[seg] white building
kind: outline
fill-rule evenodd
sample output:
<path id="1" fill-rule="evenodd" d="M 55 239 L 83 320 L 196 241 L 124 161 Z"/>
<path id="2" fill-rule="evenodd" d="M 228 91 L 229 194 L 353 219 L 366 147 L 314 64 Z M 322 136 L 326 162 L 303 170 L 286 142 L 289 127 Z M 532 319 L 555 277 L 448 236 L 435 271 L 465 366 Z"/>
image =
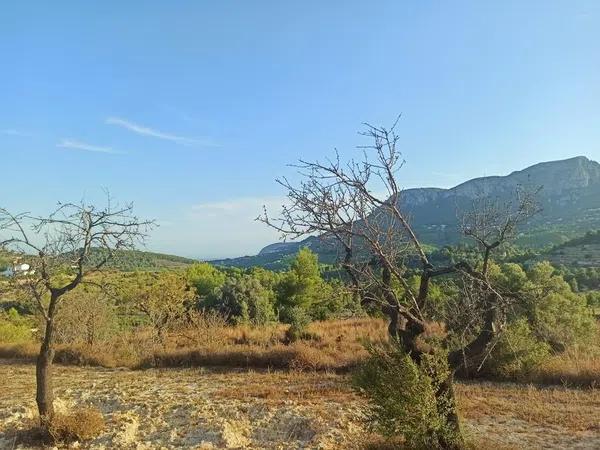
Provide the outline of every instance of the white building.
<path id="1" fill-rule="evenodd" d="M 24 264 L 16 264 L 2 272 L 0 274 L 7 277 L 18 276 L 22 276 L 33 275 L 35 272 L 35 270 L 31 268 L 29 264 L 22 263 Z"/>

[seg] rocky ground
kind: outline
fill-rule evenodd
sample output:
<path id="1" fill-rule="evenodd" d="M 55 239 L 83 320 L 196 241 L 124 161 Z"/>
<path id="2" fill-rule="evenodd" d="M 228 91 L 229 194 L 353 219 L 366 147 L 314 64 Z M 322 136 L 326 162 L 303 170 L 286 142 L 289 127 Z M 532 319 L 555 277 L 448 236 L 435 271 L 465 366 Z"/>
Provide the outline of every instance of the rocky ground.
<path id="1" fill-rule="evenodd" d="M 76 445 L 81 448 L 101 449 L 108 448 L 156 449 L 194 448 L 287 449 L 341 449 L 358 448 L 369 440 L 360 419 L 362 401 L 349 391 L 344 377 L 325 373 L 220 371 L 196 369 L 133 370 L 69 367 L 57 366 L 55 384 L 58 410 L 72 410 L 79 405 L 93 405 L 102 411 L 108 423 L 107 431 L 92 442 Z M 461 411 L 469 434 L 476 440 L 483 440 L 499 448 L 600 448 L 600 390 L 540 389 L 507 385 L 481 384 L 463 384 L 458 386 Z M 11 431 L 35 415 L 34 366 L 0 360 L 0 448 L 14 448 Z"/>

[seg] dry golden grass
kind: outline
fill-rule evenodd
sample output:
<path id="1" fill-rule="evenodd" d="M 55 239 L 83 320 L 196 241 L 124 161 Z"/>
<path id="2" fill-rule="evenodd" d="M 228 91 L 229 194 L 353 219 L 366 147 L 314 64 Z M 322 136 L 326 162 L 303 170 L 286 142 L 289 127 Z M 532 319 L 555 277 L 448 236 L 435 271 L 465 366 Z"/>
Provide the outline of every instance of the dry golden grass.
<path id="1" fill-rule="evenodd" d="M 464 418 L 474 420 L 485 416 L 508 417 L 541 426 L 554 426 L 564 428 L 571 432 L 600 432 L 600 389 L 579 390 L 554 387 L 541 388 L 532 386 L 523 386 L 507 383 L 503 384 L 491 383 L 458 383 L 457 390 L 461 414 Z"/>
<path id="2" fill-rule="evenodd" d="M 188 343 L 195 330 L 184 330 L 172 336 L 166 348 L 160 349 L 140 362 L 141 367 L 153 366 L 160 367 L 222 366 L 226 367 L 283 368 L 310 370 L 346 370 L 358 364 L 367 354 L 362 343 L 364 339 L 376 340 L 385 339 L 386 328 L 382 320 L 362 318 L 341 321 L 315 322 L 308 327 L 308 334 L 313 338 L 296 342 L 286 345 L 286 331 L 288 327 L 284 325 L 256 328 L 244 326 L 234 327 L 224 327 L 213 331 L 222 337 L 207 345 L 190 347 Z"/>
<path id="3" fill-rule="evenodd" d="M 311 324 L 307 331 L 310 338 L 287 344 L 286 335 L 287 325 L 280 324 L 263 327 L 238 326 L 234 327 L 225 325 L 222 320 L 201 320 L 193 326 L 170 333 L 163 344 L 156 343 L 150 330 L 138 330 L 120 335 L 110 342 L 93 346 L 83 344 L 58 346 L 55 359 L 58 364 L 89 366 L 141 368 L 156 367 L 214 367 L 261 368 L 326 371 L 331 370 L 342 372 L 350 370 L 368 356 L 363 344 L 364 340 L 379 341 L 387 338 L 386 324 L 384 320 L 371 318 L 354 318 L 356 319 L 316 322 Z M 552 357 L 535 370 L 517 380 L 526 383 L 588 387 L 600 387 L 600 348 L 595 351 L 585 350 L 572 350 Z M 34 361 L 39 348 L 37 344 L 25 343 L 13 345 L 0 345 L 0 358 L 7 358 Z"/>
<path id="4" fill-rule="evenodd" d="M 526 382 L 542 384 L 559 384 L 569 386 L 600 388 L 600 347 L 594 351 L 593 349 L 579 350 L 570 350 L 564 353 L 553 356 L 543 363 L 530 374 L 522 380 Z"/>
<path id="5" fill-rule="evenodd" d="M 360 318 L 341 321 L 316 322 L 307 327 L 311 339 L 299 341 L 285 345 L 287 325 L 275 325 L 266 327 L 230 326 L 213 326 L 208 330 L 201 328 L 179 330 L 169 335 L 165 343 L 161 345 L 153 341 L 151 332 L 142 330 L 122 336 L 112 342 L 91 346 L 81 344 L 57 346 L 55 361 L 60 364 L 89 366 L 142 368 L 151 367 L 183 367 L 206 366 L 239 367 L 320 370 L 348 370 L 362 360 L 367 354 L 362 343 L 364 339 L 377 340 L 384 339 L 386 335 L 385 321 L 369 318 Z M 38 353 L 39 345 L 32 343 L 13 345 L 0 345 L 0 358 L 9 358 L 33 361 Z"/>
<path id="6" fill-rule="evenodd" d="M 97 408 L 89 407 L 84 407 L 72 412 L 57 411 L 49 421 L 41 421 L 39 417 L 27 419 L 16 427 L 10 427 L 5 431 L 6 441 L 12 442 L 13 447 L 19 446 L 30 447 L 44 447 L 57 444 L 66 445 L 76 442 L 88 441 L 102 434 L 106 428 L 106 424 L 103 415 Z"/>
<path id="7" fill-rule="evenodd" d="M 86 441 L 95 437 L 103 432 L 106 425 L 101 412 L 96 408 L 83 408 L 71 413 L 56 413 L 48 425 L 48 432 L 53 442 L 58 443 L 65 443 Z"/>

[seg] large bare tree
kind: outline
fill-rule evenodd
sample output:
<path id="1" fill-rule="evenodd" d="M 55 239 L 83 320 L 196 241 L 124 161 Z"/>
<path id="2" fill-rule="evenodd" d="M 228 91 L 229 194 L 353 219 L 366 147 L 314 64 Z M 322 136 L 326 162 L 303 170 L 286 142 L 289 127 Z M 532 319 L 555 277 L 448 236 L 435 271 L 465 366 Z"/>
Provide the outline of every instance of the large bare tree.
<path id="1" fill-rule="evenodd" d="M 297 185 L 285 178 L 276 180 L 287 190 L 288 203 L 275 219 L 265 210 L 260 220 L 280 231 L 285 238 L 296 238 L 317 234 L 328 244 L 340 249 L 340 263 L 347 273 L 350 284 L 365 302 L 378 302 L 389 318 L 389 335 L 398 341 L 416 364 L 421 364 L 423 356 L 440 351 L 446 352 L 451 374 L 443 379 L 436 395 L 438 410 L 460 439 L 460 429 L 453 389 L 453 374 L 459 370 L 466 372 L 479 368 L 493 345 L 503 324 L 503 313 L 516 293 L 504 292 L 494 286 L 489 275 L 492 253 L 514 237 L 518 226 L 526 221 L 538 209 L 532 195 L 518 189 L 511 201 L 483 197 L 462 215 L 460 228 L 464 236 L 473 240 L 480 255 L 478 264 L 458 260 L 437 268 L 432 262 L 402 208 L 402 192 L 398 180 L 398 172 L 405 163 L 397 147 L 396 122 L 390 129 L 365 124 L 366 128 L 361 134 L 369 138 L 369 145 L 362 147 L 364 158 L 342 162 L 337 151 L 334 159 L 312 162 L 301 160 L 295 165 L 301 177 Z M 430 299 L 430 282 L 437 277 L 457 277 L 468 292 L 456 299 L 453 306 L 446 308 L 446 317 L 438 312 Z M 459 324 L 462 346 L 450 345 L 448 333 L 441 345 L 431 345 L 431 330 Z M 454 448 L 458 443 L 451 441 L 438 443 L 441 448 Z M 454 310 L 458 317 L 449 317 L 447 312 Z M 410 280 L 417 273 L 417 286 Z"/>
<path id="2" fill-rule="evenodd" d="M 36 399 L 40 417 L 47 422 L 54 415 L 53 402 L 52 366 L 55 351 L 56 317 L 62 301 L 67 298 L 66 294 L 72 291 L 82 284 L 95 282 L 89 276 L 102 270 L 117 251 L 134 248 L 143 242 L 147 233 L 154 225 L 153 221 L 141 220 L 134 215 L 132 203 L 122 206 L 113 204 L 109 195 L 106 204 L 102 209 L 85 202 L 59 204 L 52 213 L 45 217 L 24 213 L 15 214 L 0 208 L 0 248 L 10 251 L 18 262 L 27 263 L 30 267 L 25 271 L 16 271 L 13 277 L 13 288 L 24 294 L 33 301 L 44 322 L 43 336 L 36 365 L 36 376 L 37 388 Z"/>

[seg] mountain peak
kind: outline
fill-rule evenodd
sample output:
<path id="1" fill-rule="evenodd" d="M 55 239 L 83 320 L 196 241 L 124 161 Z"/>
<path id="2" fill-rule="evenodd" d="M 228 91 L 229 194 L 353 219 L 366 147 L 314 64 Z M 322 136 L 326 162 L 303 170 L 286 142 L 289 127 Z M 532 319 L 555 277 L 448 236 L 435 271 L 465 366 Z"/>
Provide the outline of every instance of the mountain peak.
<path id="1" fill-rule="evenodd" d="M 600 164 L 597 162 L 592 160 L 585 156 L 575 156 L 575 157 L 559 160 L 541 162 L 528 167 L 520 171 L 516 171 L 512 173 L 522 172 L 526 172 L 532 170 L 547 169 L 552 167 L 567 168 L 589 168 L 600 167 Z"/>
<path id="2" fill-rule="evenodd" d="M 446 245 L 458 242 L 460 237 L 456 231 L 459 212 L 471 207 L 475 198 L 487 196 L 509 201 L 513 197 L 517 187 L 542 188 L 537 198 L 543 210 L 528 226 L 526 233 L 538 228 L 547 233 L 550 230 L 563 232 L 568 235 L 600 227 L 600 210 L 598 202 L 600 195 L 600 164 L 584 156 L 578 156 L 562 160 L 542 162 L 504 176 L 491 176 L 472 179 L 449 189 L 433 188 L 416 188 L 403 191 L 399 201 L 403 210 L 412 220 L 413 227 L 418 236 L 426 243 L 436 245 Z M 313 236 L 302 242 L 273 244 L 264 248 L 257 257 L 250 257 L 226 261 L 227 265 L 251 266 L 259 261 L 264 265 L 266 261 L 273 266 L 284 260 L 285 256 L 297 252 L 300 247 L 308 245 L 315 251 L 325 256 L 328 249 L 319 247 L 317 238 Z"/>

